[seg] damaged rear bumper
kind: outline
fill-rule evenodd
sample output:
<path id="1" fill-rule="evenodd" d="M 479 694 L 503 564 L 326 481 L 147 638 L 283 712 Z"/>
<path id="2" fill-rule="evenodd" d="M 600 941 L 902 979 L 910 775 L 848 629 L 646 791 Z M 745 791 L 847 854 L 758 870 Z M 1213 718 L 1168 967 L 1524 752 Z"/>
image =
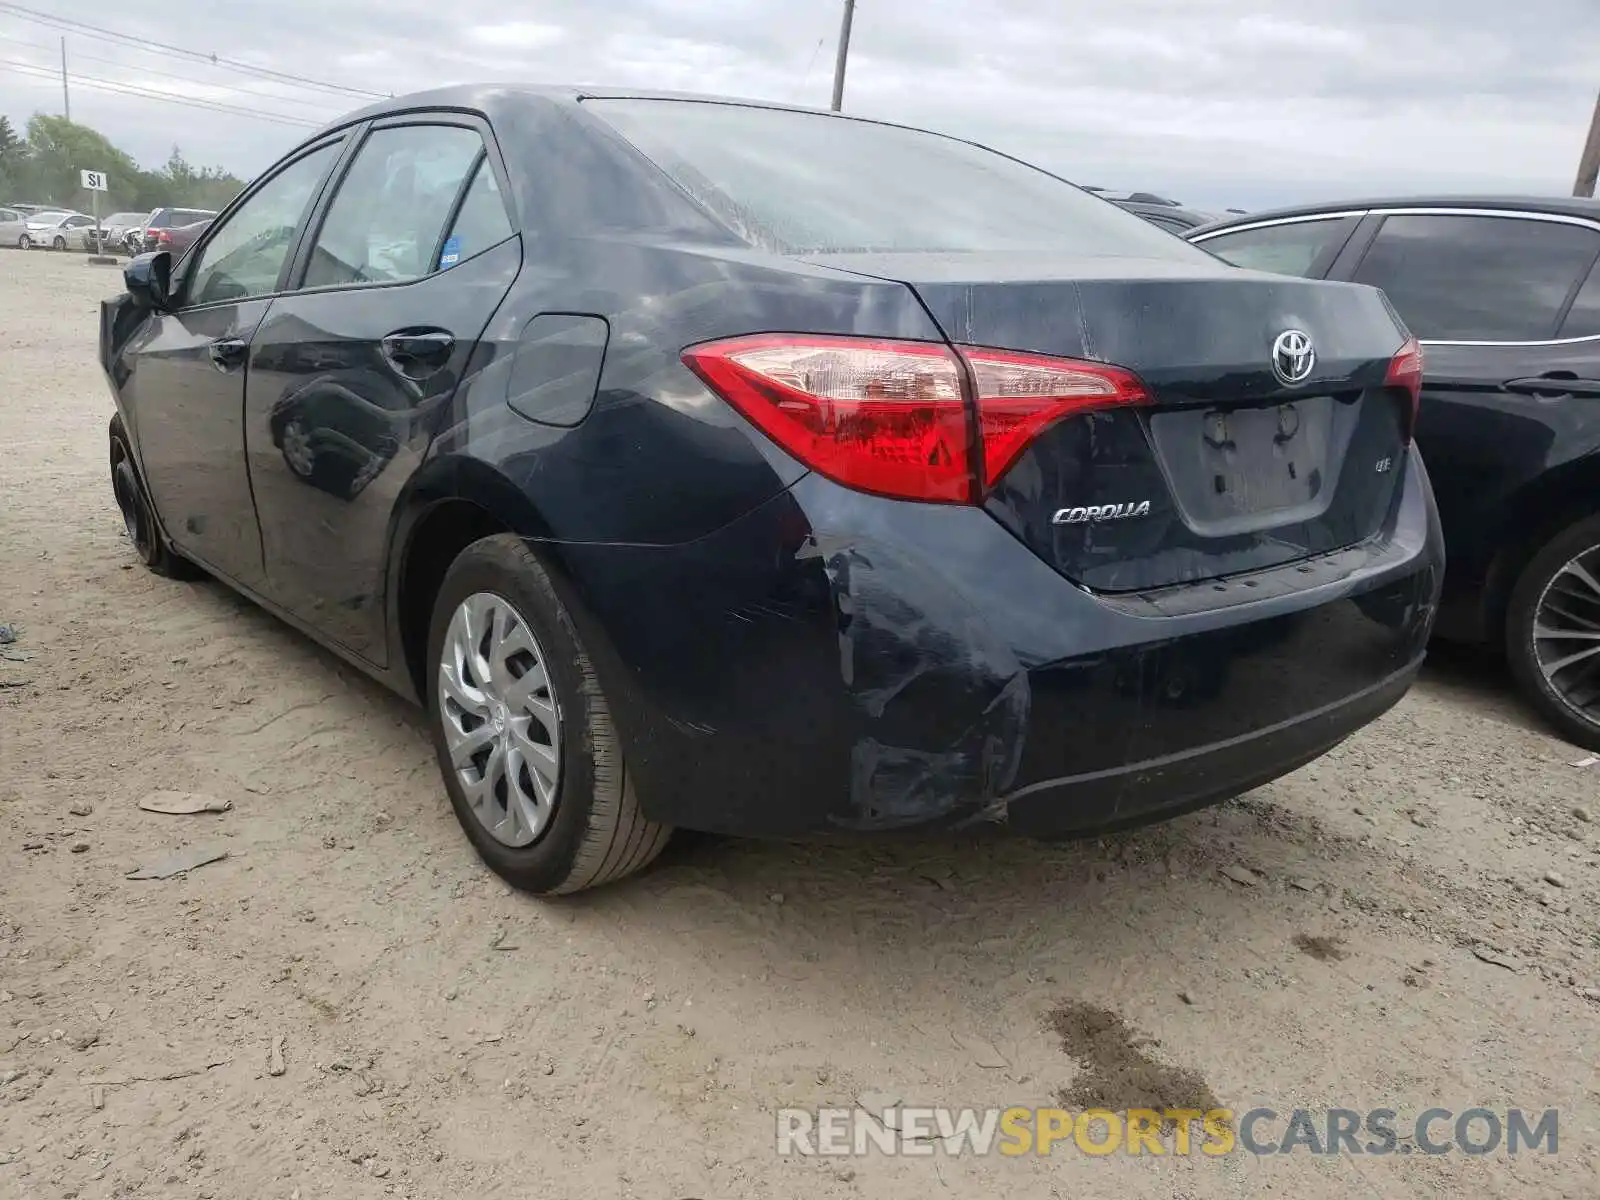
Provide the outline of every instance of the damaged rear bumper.
<path id="1" fill-rule="evenodd" d="M 718 532 L 683 546 L 559 545 L 568 601 L 596 663 L 645 809 L 656 820 L 711 832 L 777 837 L 932 828 L 996 822 L 1045 836 L 1094 832 L 1227 798 L 1300 766 L 1371 720 L 1403 695 L 1421 662 L 1443 575 L 1442 539 L 1421 459 L 1412 451 L 1386 533 L 1363 546 L 1229 580 L 1107 598 L 1073 586 L 980 509 L 906 503 L 860 495 L 814 475 Z"/>

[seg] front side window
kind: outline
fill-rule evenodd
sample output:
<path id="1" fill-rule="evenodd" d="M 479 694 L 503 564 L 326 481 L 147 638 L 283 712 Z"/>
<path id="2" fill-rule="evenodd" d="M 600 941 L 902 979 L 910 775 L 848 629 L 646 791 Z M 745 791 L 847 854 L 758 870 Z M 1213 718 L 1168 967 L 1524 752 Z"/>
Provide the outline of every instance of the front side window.
<path id="1" fill-rule="evenodd" d="M 326 172 L 337 156 L 338 143 L 329 143 L 293 162 L 265 183 L 223 222 L 201 249 L 189 275 L 188 296 L 190 303 L 240 300 L 273 292 L 297 231 Z"/>
<path id="2" fill-rule="evenodd" d="M 1356 281 L 1381 287 L 1416 336 L 1431 340 L 1535 341 L 1554 338 L 1559 317 L 1579 279 L 1592 267 L 1600 250 L 1600 234 L 1590 228 L 1559 222 L 1496 216 L 1399 214 L 1387 218 L 1355 274 Z"/>
<path id="3" fill-rule="evenodd" d="M 942 135 L 862 120 L 736 104 L 669 100 L 591 99 L 584 102 L 725 225 L 750 244 L 778 253 L 1023 251 L 1204 261 L 1203 255 L 1136 217 L 1043 171 L 990 150 Z"/>
<path id="4" fill-rule="evenodd" d="M 1309 277 L 1314 266 L 1344 222 L 1344 218 L 1333 218 L 1293 222 L 1226 232 L 1199 242 L 1202 247 L 1235 266 L 1281 274 Z"/>
<path id="5" fill-rule="evenodd" d="M 419 278 L 435 268 L 434 254 L 461 187 L 483 148 L 481 137 L 472 129 L 443 125 L 418 125 L 377 129 L 365 141 L 335 195 L 319 234 L 303 281 L 306 287 L 395 282 Z"/>

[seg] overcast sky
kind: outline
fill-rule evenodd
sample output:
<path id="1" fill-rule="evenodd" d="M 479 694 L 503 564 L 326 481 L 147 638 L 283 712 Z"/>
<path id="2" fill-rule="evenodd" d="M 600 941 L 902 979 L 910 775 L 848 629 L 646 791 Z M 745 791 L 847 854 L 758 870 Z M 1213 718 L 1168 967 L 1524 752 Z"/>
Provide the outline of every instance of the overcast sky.
<path id="1" fill-rule="evenodd" d="M 1041 163 L 1081 183 L 1159 191 L 1201 207 L 1255 207 L 1294 200 L 1441 189 L 1568 193 L 1600 78 L 1600 0 L 1142 0 L 859 0 L 844 108 L 968 136 Z M 27 0 L 29 10 L 384 95 L 472 80 L 613 84 L 710 92 L 827 106 L 841 0 L 253 0 L 163 0 L 151 5 L 107 0 Z M 105 133 L 147 166 L 162 163 L 176 143 L 195 164 L 217 164 L 247 177 L 268 164 L 310 129 L 95 90 L 110 84 L 193 97 L 301 121 L 317 122 L 364 103 L 359 96 L 276 83 L 187 58 L 142 50 L 26 18 L 0 0 L 0 109 L 20 128 L 34 111 L 61 112 L 60 68 L 58 38 L 66 32 L 73 116 Z"/>

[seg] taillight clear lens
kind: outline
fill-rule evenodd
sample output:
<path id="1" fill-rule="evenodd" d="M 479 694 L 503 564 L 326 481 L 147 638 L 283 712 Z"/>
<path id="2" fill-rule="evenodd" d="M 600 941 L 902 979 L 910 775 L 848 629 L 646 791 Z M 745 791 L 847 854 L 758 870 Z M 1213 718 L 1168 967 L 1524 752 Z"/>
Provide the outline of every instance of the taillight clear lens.
<path id="1" fill-rule="evenodd" d="M 983 485 L 990 488 L 1007 472 L 1030 442 L 1049 425 L 1082 411 L 1149 402 L 1149 394 L 1141 379 L 1119 367 L 1060 358 L 963 346 L 961 353 L 971 367 L 977 397 L 983 458 Z"/>
<path id="2" fill-rule="evenodd" d="M 1410 396 L 1409 422 L 1406 431 L 1407 440 L 1414 434 L 1419 411 L 1424 369 L 1424 353 L 1417 339 L 1413 337 L 1408 339 L 1391 361 L 1384 385 L 1405 390 Z"/>
<path id="3" fill-rule="evenodd" d="M 694 346 L 683 353 L 684 362 L 712 388 L 777 443 L 814 470 L 852 488 L 893 497 L 966 504 L 974 500 L 969 431 L 958 363 L 947 347 L 934 344 L 802 335 L 762 335 Z"/>
<path id="4" fill-rule="evenodd" d="M 973 503 L 1006 473 L 1031 441 L 1049 425 L 1078 412 L 1149 401 L 1149 393 L 1138 377 L 1122 368 L 1083 361 L 979 347 L 950 348 L 937 344 L 832 336 L 766 334 L 702 344 L 683 351 L 683 360 L 702 380 L 793 456 L 823 475 L 859 490 L 899 498 L 948 503 Z M 979 428 L 974 439 L 962 390 L 962 359 L 972 375 Z M 981 450 L 981 462 L 973 461 L 972 448 Z"/>

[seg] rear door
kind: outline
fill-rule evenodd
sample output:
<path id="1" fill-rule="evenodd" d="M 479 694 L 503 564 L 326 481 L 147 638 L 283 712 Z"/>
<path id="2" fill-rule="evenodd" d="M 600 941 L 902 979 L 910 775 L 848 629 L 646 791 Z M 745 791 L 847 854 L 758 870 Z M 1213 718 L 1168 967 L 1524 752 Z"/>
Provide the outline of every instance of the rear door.
<path id="1" fill-rule="evenodd" d="M 242 584 L 257 588 L 262 580 L 260 543 L 244 457 L 243 409 L 248 348 L 285 272 L 296 235 L 341 147 L 338 140 L 310 149 L 260 181 L 187 261 L 174 285 L 174 311 L 155 313 L 122 355 L 129 376 L 122 389 L 147 486 L 169 536 L 183 553 Z"/>
<path id="2" fill-rule="evenodd" d="M 1404 210 L 1387 212 L 1371 243 L 1349 273 L 1357 281 L 1381 287 L 1425 347 L 1426 373 L 1417 440 L 1429 467 L 1444 527 L 1454 586 L 1481 581 L 1498 531 L 1509 515 L 1507 501 L 1520 488 L 1552 466 L 1589 448 L 1582 432 L 1600 411 L 1600 284 L 1594 273 L 1600 254 L 1600 227 L 1578 218 L 1474 210 Z"/>
<path id="3" fill-rule="evenodd" d="M 468 369 L 478 340 L 521 266 L 521 247 L 504 203 L 503 176 L 486 125 L 467 116 L 414 116 L 377 124 L 367 133 L 298 255 L 295 291 L 275 301 L 254 341 L 246 400 L 250 473 L 260 519 L 269 592 L 278 602 L 338 643 L 380 665 L 385 661 L 384 601 L 389 530 L 395 502 L 427 449 L 434 420 Z"/>

